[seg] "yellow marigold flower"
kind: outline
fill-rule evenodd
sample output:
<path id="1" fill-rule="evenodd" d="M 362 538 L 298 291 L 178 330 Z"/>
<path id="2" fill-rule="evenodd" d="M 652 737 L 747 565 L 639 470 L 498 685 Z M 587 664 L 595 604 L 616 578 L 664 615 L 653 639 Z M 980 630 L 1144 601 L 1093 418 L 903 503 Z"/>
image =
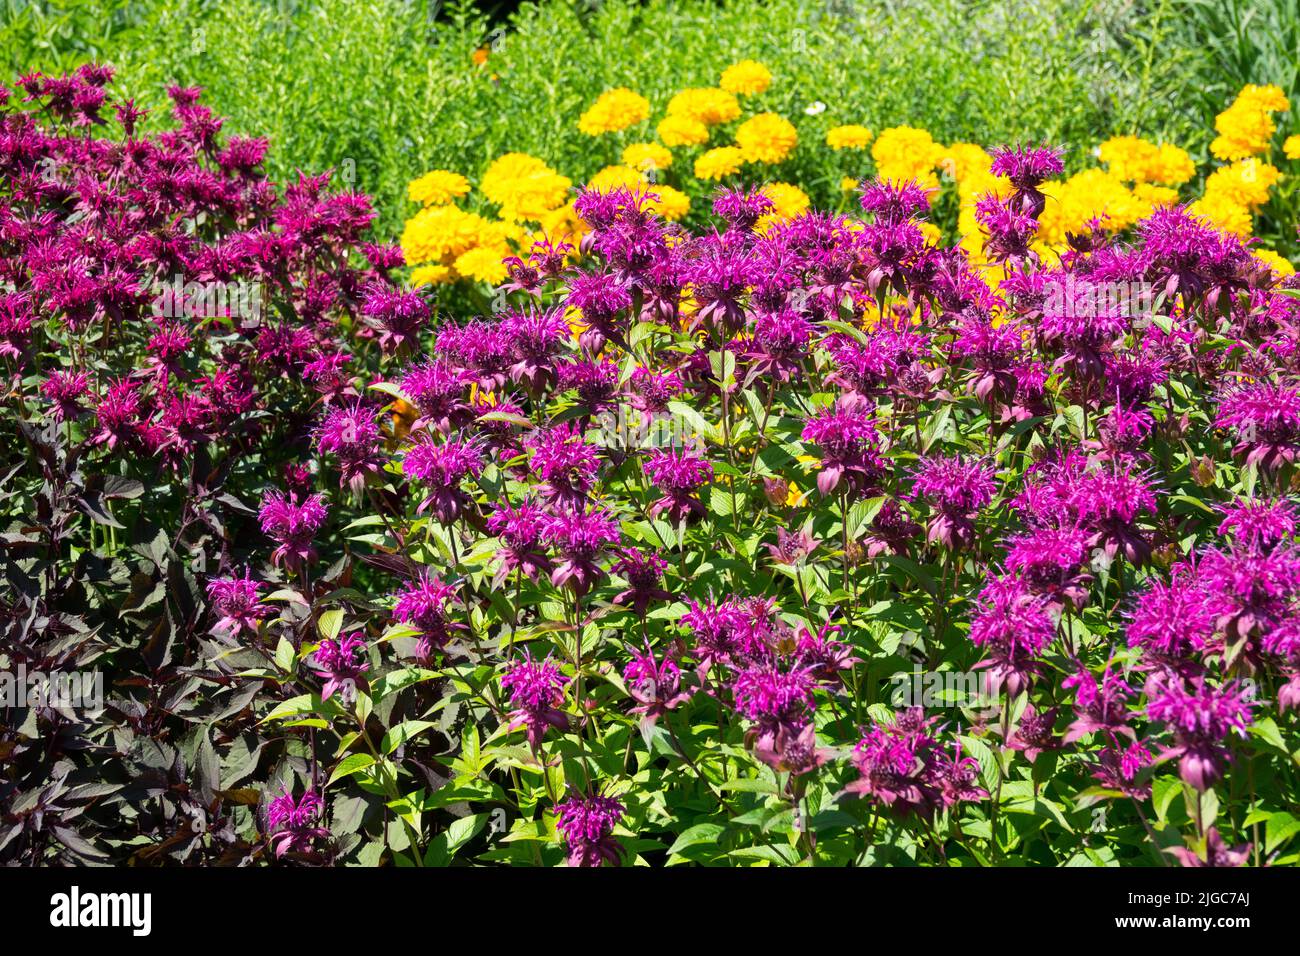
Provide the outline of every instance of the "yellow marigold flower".
<path id="1" fill-rule="evenodd" d="M 489 200 L 500 207 L 502 218 L 513 221 L 540 221 L 544 215 L 566 202 L 573 181 L 556 172 L 539 159 L 520 153 L 508 153 L 495 160 L 483 174 L 480 187 Z"/>
<path id="2" fill-rule="evenodd" d="M 1296 159 L 1300 158 L 1300 135 L 1292 135 L 1287 137 L 1283 144 L 1283 151 L 1287 159 Z"/>
<path id="3" fill-rule="evenodd" d="M 628 166 L 617 165 L 605 167 L 593 175 L 586 184 L 588 189 L 602 193 L 608 193 L 621 188 L 634 189 L 641 187 L 645 180 L 640 172 Z"/>
<path id="4" fill-rule="evenodd" d="M 1218 135 L 1211 143 L 1211 151 L 1217 158 L 1232 161 L 1263 153 L 1268 149 L 1276 127 L 1269 113 L 1289 109 L 1289 101 L 1278 86 L 1258 86 L 1248 83 L 1229 107 L 1215 118 L 1215 128 Z"/>
<path id="5" fill-rule="evenodd" d="M 793 482 L 788 482 L 786 500 L 786 507 L 802 507 L 807 500 L 810 491 L 801 491 L 797 485 Z"/>
<path id="6" fill-rule="evenodd" d="M 860 187 L 860 180 L 850 177 L 843 177 L 840 182 L 840 187 L 843 192 L 852 192 Z"/>
<path id="7" fill-rule="evenodd" d="M 944 150 L 938 165 L 944 172 L 959 183 L 973 176 L 984 176 L 991 181 L 998 180 L 990 172 L 992 158 L 984 148 L 978 144 L 958 142 L 951 145 Z"/>
<path id="8" fill-rule="evenodd" d="M 1280 279 L 1295 273 L 1295 267 L 1291 262 L 1276 252 L 1271 250 L 1257 248 L 1252 251 L 1256 259 L 1262 262 L 1272 270 Z"/>
<path id="9" fill-rule="evenodd" d="M 1268 202 L 1270 188 L 1277 183 L 1281 175 L 1278 169 L 1255 158 L 1248 158 L 1215 170 L 1206 180 L 1205 195 L 1216 194 L 1226 200 L 1253 212 Z"/>
<path id="10" fill-rule="evenodd" d="M 1131 135 L 1111 137 L 1101 144 L 1098 150 L 1099 158 L 1109 167 L 1109 171 L 1121 180 L 1138 183 L 1151 182 L 1175 185 L 1187 182 L 1195 174 L 1195 166 L 1189 154 L 1184 150 L 1171 144 L 1155 144 Z"/>
<path id="11" fill-rule="evenodd" d="M 445 170 L 433 170 L 408 183 L 408 198 L 425 206 L 434 205 L 444 205 L 466 195 L 470 188 L 469 180 L 457 173 Z"/>
<path id="12" fill-rule="evenodd" d="M 1096 168 L 1083 171 L 1065 180 L 1044 183 L 1041 188 L 1048 200 L 1039 222 L 1038 239 L 1049 247 L 1060 248 L 1066 243 L 1068 233 L 1084 233 L 1090 220 L 1098 217 L 1108 231 L 1124 229 L 1150 213 L 1151 205 L 1135 195 L 1113 172 Z"/>
<path id="13" fill-rule="evenodd" d="M 651 196 L 646 206 L 666 220 L 675 222 L 680 220 L 689 212 L 690 204 L 690 199 L 688 195 L 670 186 L 659 184 L 655 184 L 645 187 Z"/>
<path id="14" fill-rule="evenodd" d="M 1135 197 L 1144 203 L 1149 204 L 1152 208 L 1172 206 L 1178 203 L 1179 199 L 1178 191 L 1174 188 L 1146 183 L 1138 183 L 1133 186 L 1132 191 Z"/>
<path id="15" fill-rule="evenodd" d="M 1172 144 L 1159 144 L 1157 157 L 1148 169 L 1148 179 L 1152 182 L 1168 185 L 1179 185 L 1190 181 L 1195 173 L 1195 164 L 1187 151 Z"/>
<path id="16" fill-rule="evenodd" d="M 1190 213 L 1203 219 L 1213 226 L 1223 231 L 1242 237 L 1250 236 L 1252 226 L 1252 221 L 1249 211 L 1221 193 L 1210 193 L 1189 205 L 1188 209 Z"/>
<path id="17" fill-rule="evenodd" d="M 773 182 L 763 186 L 760 191 L 772 201 L 773 205 L 772 214 L 782 218 L 793 218 L 805 212 L 810 206 L 810 198 L 803 190 L 792 184 L 781 182 Z"/>
<path id="18" fill-rule="evenodd" d="M 1231 161 L 1245 158 L 1265 152 L 1276 129 L 1276 125 L 1268 114 L 1253 110 L 1228 110 L 1216 117 L 1215 127 L 1219 134 L 1211 143 L 1210 149 L 1213 155 L 1220 159 Z"/>
<path id="19" fill-rule="evenodd" d="M 697 178 L 709 180 L 720 180 L 737 172 L 741 167 L 745 159 L 744 153 L 739 148 L 727 146 L 710 149 L 695 160 L 694 173 Z"/>
<path id="20" fill-rule="evenodd" d="M 1252 108 L 1264 111 L 1278 112 L 1289 110 L 1289 102 L 1283 90 L 1277 85 L 1271 85 L 1260 86 L 1253 84 L 1248 84 L 1240 91 L 1234 105 L 1248 105 Z"/>
<path id="21" fill-rule="evenodd" d="M 1098 158 L 1107 166 L 1110 173 L 1120 180 L 1129 181 L 1145 181 L 1147 167 L 1158 152 L 1158 147 L 1133 135 L 1113 136 L 1099 145 Z"/>
<path id="22" fill-rule="evenodd" d="M 728 67 L 723 71 L 719 85 L 724 91 L 739 95 L 754 95 L 764 93 L 770 86 L 772 74 L 764 65 L 751 59 L 747 59 Z"/>
<path id="23" fill-rule="evenodd" d="M 866 148 L 873 136 L 872 131 L 862 125 L 845 125 L 831 128 L 826 135 L 826 145 L 837 151 L 848 149 L 858 150 Z"/>
<path id="24" fill-rule="evenodd" d="M 434 285 L 447 283 L 452 281 L 452 273 L 449 266 L 438 264 L 428 264 L 416 268 L 411 272 L 410 279 L 413 286 L 418 287 L 426 285 Z"/>
<path id="25" fill-rule="evenodd" d="M 693 120 L 706 126 L 712 126 L 732 121 L 740 116 L 740 105 L 733 94 L 719 88 L 688 88 L 675 95 L 670 101 L 667 107 L 667 115 L 681 117 Z"/>
<path id="26" fill-rule="evenodd" d="M 445 263 L 458 256 L 477 243 L 479 235 L 490 224 L 479 215 L 462 210 L 453 205 L 424 207 L 407 221 L 399 241 L 408 265 L 415 266 L 428 262 Z"/>
<path id="27" fill-rule="evenodd" d="M 481 67 L 487 63 L 490 55 L 490 47 L 484 46 L 476 49 L 472 54 L 472 60 L 476 65 Z"/>
<path id="28" fill-rule="evenodd" d="M 657 125 L 657 134 L 667 147 L 676 147 L 702 145 L 708 141 L 709 135 L 708 129 L 703 123 L 685 116 L 675 116 L 669 115 Z"/>
<path id="29" fill-rule="evenodd" d="M 673 158 L 670 150 L 661 145 L 654 143 L 639 143 L 629 145 L 623 150 L 621 158 L 625 165 L 642 171 L 651 170 L 663 170 L 671 167 Z"/>
<path id="30" fill-rule="evenodd" d="M 872 146 L 872 156 L 876 164 L 878 177 L 899 182 L 915 180 L 925 188 L 935 188 L 940 184 L 934 170 L 944 158 L 946 151 L 925 130 L 901 126 L 884 129 L 876 138 Z"/>
<path id="31" fill-rule="evenodd" d="M 478 246 L 467 251 L 455 259 L 454 266 L 456 273 L 465 278 L 493 285 L 501 283 L 507 276 L 507 270 L 502 260 L 509 253 L 498 246 Z"/>
<path id="32" fill-rule="evenodd" d="M 580 131 L 589 136 L 595 136 L 605 133 L 620 131 L 648 119 L 650 112 L 650 105 L 647 99 L 629 89 L 621 87 L 603 92 L 591 107 L 580 117 L 578 125 Z"/>
<path id="33" fill-rule="evenodd" d="M 755 115 L 743 123 L 736 131 L 736 142 L 743 152 L 747 162 L 773 164 L 783 162 L 798 144 L 797 130 L 788 120 L 774 113 L 766 112 Z"/>
<path id="34" fill-rule="evenodd" d="M 508 221 L 488 222 L 480 231 L 476 245 L 485 246 L 495 246 L 506 250 L 509 244 L 520 245 L 526 238 L 529 232 L 517 223 Z"/>

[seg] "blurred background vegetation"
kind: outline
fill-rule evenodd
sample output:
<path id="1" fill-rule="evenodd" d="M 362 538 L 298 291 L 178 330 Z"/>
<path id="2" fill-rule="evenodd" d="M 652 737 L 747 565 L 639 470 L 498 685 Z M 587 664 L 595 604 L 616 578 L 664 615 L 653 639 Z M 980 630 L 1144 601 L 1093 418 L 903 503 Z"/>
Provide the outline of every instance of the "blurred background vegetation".
<path id="1" fill-rule="evenodd" d="M 1177 142 L 1204 163 L 1215 116 L 1245 82 L 1278 83 L 1294 99 L 1300 69 L 1300 14 L 1296 0 L 844 0 L 555 0 L 533 3 L 414 0 L 0 0 L 0 51 L 10 74 L 68 69 L 88 59 L 111 63 L 118 69 L 118 92 L 157 109 L 150 122 L 165 124 L 165 85 L 202 85 L 208 103 L 227 118 L 226 130 L 271 137 L 271 174 L 327 167 L 378 199 L 384 231 L 394 235 L 408 212 L 404 184 L 428 168 L 445 167 L 476 177 L 491 159 L 506 151 L 529 151 L 578 181 L 617 159 L 621 144 L 647 138 L 669 97 L 681 87 L 715 85 L 724 66 L 748 56 L 768 64 L 776 80 L 754 108 L 772 109 L 794 120 L 806 142 L 841 123 L 924 126 L 942 143 L 1044 141 L 1069 146 L 1071 167 L 1087 165 L 1098 141 L 1118 132 Z M 649 97 L 656 112 L 644 131 L 595 141 L 577 132 L 576 117 L 601 91 L 624 84 Z M 840 176 L 866 174 L 825 149 L 801 149 L 779 171 L 825 206 L 840 202 Z M 475 63 L 475 50 L 489 48 L 486 64 Z"/>

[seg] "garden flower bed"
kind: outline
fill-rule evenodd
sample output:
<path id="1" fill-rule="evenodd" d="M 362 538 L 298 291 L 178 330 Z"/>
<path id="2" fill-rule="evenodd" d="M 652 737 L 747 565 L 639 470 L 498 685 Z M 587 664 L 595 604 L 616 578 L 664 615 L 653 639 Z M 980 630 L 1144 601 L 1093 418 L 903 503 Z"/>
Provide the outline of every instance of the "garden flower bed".
<path id="1" fill-rule="evenodd" d="M 415 211 L 397 246 L 373 236 L 370 200 L 306 172 L 281 187 L 264 176 L 265 139 L 226 135 L 196 88 L 171 88 L 172 127 L 148 134 L 104 67 L 19 78 L 0 104 L 2 355 L 5 364 L 3 658 L 26 673 L 99 675 L 101 695 L 13 697 L 0 726 L 0 860 L 21 863 L 352 865 L 1295 865 L 1300 686 L 1300 566 L 1293 495 L 1300 438 L 1296 282 L 1289 262 L 1252 241 L 1253 216 L 1281 180 L 1271 152 L 1286 97 L 1274 87 L 1247 87 L 1217 120 L 1216 167 L 1195 197 L 1190 153 L 1123 135 L 1101 141 L 1097 166 L 1066 176 L 1058 147 L 938 142 L 918 127 L 828 126 L 814 145 L 789 117 L 744 107 L 773 77 L 751 59 L 672 99 L 661 117 L 631 88 L 611 87 L 572 120 L 596 140 L 654 123 L 582 187 L 543 158 L 507 152 L 476 178 L 435 169 L 410 184 Z M 838 210 L 817 209 L 798 183 L 767 181 L 794 149 L 830 149 L 853 182 Z"/>

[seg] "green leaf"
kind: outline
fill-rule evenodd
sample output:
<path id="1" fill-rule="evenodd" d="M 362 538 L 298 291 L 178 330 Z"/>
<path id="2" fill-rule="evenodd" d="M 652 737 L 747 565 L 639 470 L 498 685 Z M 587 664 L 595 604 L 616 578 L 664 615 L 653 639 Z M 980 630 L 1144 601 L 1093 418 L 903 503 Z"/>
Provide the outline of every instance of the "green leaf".
<path id="1" fill-rule="evenodd" d="M 384 736 L 381 742 L 382 753 L 389 754 L 406 742 L 424 731 L 437 726 L 437 722 L 424 720 L 407 720 L 390 729 Z"/>
<path id="2" fill-rule="evenodd" d="M 668 851 L 670 856 L 677 854 L 690 847 L 707 843 L 716 843 L 726 828 L 719 824 L 706 822 L 691 826 L 680 834 Z"/>
<path id="3" fill-rule="evenodd" d="M 375 759 L 372 755 L 363 753 L 355 753 L 347 756 L 337 765 L 327 781 L 328 787 L 338 780 L 368 768 L 375 763 Z"/>
<path id="4" fill-rule="evenodd" d="M 336 608 L 327 611 L 321 614 L 318 620 L 318 630 L 323 640 L 332 640 L 337 638 L 342 626 L 344 614 L 343 610 Z"/>

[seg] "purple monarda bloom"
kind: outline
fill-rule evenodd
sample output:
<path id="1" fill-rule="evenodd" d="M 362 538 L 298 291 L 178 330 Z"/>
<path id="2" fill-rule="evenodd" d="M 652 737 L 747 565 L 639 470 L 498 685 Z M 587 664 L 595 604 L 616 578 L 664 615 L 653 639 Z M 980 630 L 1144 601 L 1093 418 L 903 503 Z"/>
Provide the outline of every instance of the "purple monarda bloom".
<path id="1" fill-rule="evenodd" d="M 1036 234 L 1038 223 L 1033 212 L 1026 211 L 1018 197 L 1002 198 L 994 194 L 985 194 L 978 199 L 975 208 L 975 219 L 986 232 L 985 245 L 992 259 L 999 262 L 1022 259 L 1030 255 L 1030 245 Z"/>
<path id="2" fill-rule="evenodd" d="M 773 663 L 751 665 L 737 673 L 732 689 L 736 710 L 754 724 L 746 734 L 757 758 L 777 770 L 797 775 L 811 771 L 825 762 L 829 755 L 816 747 L 815 728 L 813 720 L 815 679 L 814 667 L 799 663 L 789 669 Z"/>
<path id="3" fill-rule="evenodd" d="M 1175 744 L 1161 753 L 1160 760 L 1180 757 L 1180 774 L 1185 782 L 1200 791 L 1205 791 L 1221 777 L 1230 754 L 1222 742 L 1233 733 L 1244 738 L 1252 721 L 1251 708 L 1255 705 L 1245 687 L 1232 681 L 1217 687 L 1206 683 L 1202 677 L 1187 682 L 1175 676 L 1163 681 L 1148 703 L 1147 714 L 1150 719 L 1164 723 L 1174 734 Z"/>
<path id="4" fill-rule="evenodd" d="M 806 423 L 801 438 L 816 445 L 821 454 L 822 464 L 817 480 L 818 488 L 822 495 L 831 495 L 843 480 L 850 494 L 864 493 L 872 488 L 884 472 L 884 466 L 879 454 L 879 434 L 875 422 L 859 406 L 843 406 L 824 409 Z"/>
<path id="5" fill-rule="evenodd" d="M 472 504 L 472 500 L 461 487 L 462 482 L 481 473 L 483 464 L 480 452 L 473 445 L 452 440 L 439 444 L 428 438 L 417 441 L 408 448 L 403 459 L 403 472 L 408 479 L 419 481 L 427 487 L 429 492 L 417 508 L 417 514 L 428 509 L 442 525 L 452 525 Z"/>
<path id="6" fill-rule="evenodd" d="M 931 519 L 927 533 L 928 540 L 941 543 L 948 547 L 967 546 L 973 543 L 975 532 L 974 515 L 991 501 L 996 491 L 994 467 L 977 460 L 970 460 L 955 456 L 933 456 L 922 458 L 914 473 L 913 498 L 923 498 L 931 504 L 936 512 Z"/>
<path id="7" fill-rule="evenodd" d="M 1091 576 L 1080 570 L 1087 559 L 1087 534 L 1080 528 L 1043 528 L 1009 539 L 1006 561 L 1007 570 L 1017 574 L 1031 589 L 1047 598 L 1053 609 L 1060 611 L 1068 603 L 1076 610 L 1081 610 L 1087 601 Z"/>
<path id="8" fill-rule="evenodd" d="M 288 497 L 277 490 L 270 490 L 263 497 L 259 514 L 262 531 L 277 542 L 278 546 L 272 556 L 273 564 L 284 562 L 293 565 L 315 559 L 316 554 L 312 544 L 315 536 L 325 522 L 328 512 L 322 494 L 311 494 L 299 502 L 297 492 L 291 492 Z"/>
<path id="9" fill-rule="evenodd" d="M 365 686 L 364 673 L 369 670 L 369 662 L 366 658 L 366 646 L 363 633 L 358 630 L 335 639 L 324 639 L 312 655 L 312 662 L 324 681 L 321 692 L 321 701 L 327 701 L 338 692 L 345 703 L 350 703 L 355 696 L 356 688 Z"/>
<path id="10" fill-rule="evenodd" d="M 526 650 L 524 659 L 513 664 L 501 678 L 502 689 L 508 692 L 513 711 L 510 715 L 509 729 L 525 728 L 528 740 L 535 752 L 539 747 L 547 728 L 567 729 L 569 725 L 568 717 L 560 708 L 564 702 L 564 686 L 569 680 L 549 657 L 541 662 L 534 661 Z"/>
<path id="11" fill-rule="evenodd" d="M 271 801 L 266 812 L 267 828 L 270 835 L 269 843 L 275 857 L 279 858 L 288 853 L 305 853 L 310 851 L 313 841 L 328 838 L 330 834 L 327 829 L 319 825 L 324 807 L 323 801 L 314 790 L 307 790 L 296 803 L 290 791 L 286 789 L 282 794 Z"/>
<path id="12" fill-rule="evenodd" d="M 1064 150 L 1057 148 L 1026 146 L 1013 147 L 1003 146 L 991 150 L 992 161 L 990 169 L 993 175 L 1007 177 L 1016 188 L 1025 188 L 1039 185 L 1047 179 L 1063 172 L 1062 158 Z"/>
<path id="13" fill-rule="evenodd" d="M 1232 429 L 1236 433 L 1238 441 L 1233 454 L 1244 455 L 1247 465 L 1257 464 L 1266 470 L 1275 471 L 1283 464 L 1294 462 L 1300 450 L 1300 389 L 1290 383 L 1257 382 L 1236 387 L 1221 398 L 1215 423 L 1216 427 Z"/>
<path id="14" fill-rule="evenodd" d="M 1062 681 L 1062 689 L 1074 688 L 1076 693 L 1074 706 L 1076 718 L 1067 731 L 1064 743 L 1072 743 L 1089 734 L 1104 733 L 1112 741 L 1117 734 L 1134 738 L 1136 733 L 1128 726 L 1129 714 L 1127 702 L 1134 692 L 1122 675 L 1111 669 L 1108 663 L 1100 685 L 1092 672 L 1080 666 L 1076 672 Z"/>
<path id="15" fill-rule="evenodd" d="M 618 394 L 619 366 L 611 360 L 594 361 L 583 359 L 558 366 L 558 383 L 561 390 L 575 390 L 580 403 L 589 411 L 596 412 L 613 405 Z"/>
<path id="16" fill-rule="evenodd" d="M 570 327 L 561 307 L 544 310 L 532 308 L 510 313 L 501 320 L 501 327 L 509 337 L 516 359 L 510 370 L 512 381 L 523 385 L 531 396 L 536 397 L 555 384 L 555 359 L 571 335 Z"/>
<path id="17" fill-rule="evenodd" d="M 611 835 L 626 809 L 617 799 L 597 793 L 587 795 L 571 789 L 565 800 L 557 805 L 557 829 L 564 835 L 568 848 L 568 865 L 572 867 L 598 867 L 606 863 L 617 866 L 621 862 L 622 850 Z"/>
<path id="18" fill-rule="evenodd" d="M 367 292 L 361 308 L 362 314 L 377 333 L 380 346 L 385 352 L 395 352 L 414 347 L 418 341 L 419 333 L 429 318 L 430 310 L 428 303 L 416 291 L 402 291 L 390 286 L 376 285 Z"/>
<path id="19" fill-rule="evenodd" d="M 1031 589 L 1021 577 L 1014 575 L 991 578 L 979 595 L 971 620 L 970 640 L 988 653 L 988 658 L 977 666 L 988 669 L 985 683 L 988 694 L 997 694 L 1004 686 L 1012 700 L 1026 687 L 1040 668 L 1038 659 L 1056 634 L 1048 600 Z"/>
<path id="20" fill-rule="evenodd" d="M 367 475 L 379 472 L 380 463 L 376 455 L 381 439 L 375 408 L 358 401 L 351 404 L 330 409 L 316 430 L 317 448 L 322 455 L 332 454 L 337 458 L 341 474 L 340 484 L 350 486 L 355 493 L 361 489 Z"/>
<path id="21" fill-rule="evenodd" d="M 835 638 L 843 631 L 839 625 L 824 623 L 814 633 L 807 625 L 800 625 L 795 636 L 795 659 L 803 666 L 808 667 L 816 680 L 825 686 L 834 687 L 841 683 L 841 673 L 850 669 L 858 661 L 851 646 Z"/>
<path id="22" fill-rule="evenodd" d="M 765 544 L 774 562 L 789 567 L 800 565 L 816 550 L 820 542 L 810 531 L 811 521 L 798 531 L 792 533 L 783 528 L 777 528 L 777 542 Z M 784 494 L 780 502 L 784 505 Z"/>
<path id="23" fill-rule="evenodd" d="M 1177 568 L 1169 584 L 1151 578 L 1146 589 L 1139 596 L 1130 614 L 1127 629 L 1127 639 L 1130 647 L 1141 647 L 1145 657 L 1168 666 L 1176 666 L 1194 652 L 1199 652 L 1210 643 L 1215 633 L 1217 615 L 1204 590 L 1187 567 Z"/>
<path id="24" fill-rule="evenodd" d="M 764 215 L 773 209 L 773 202 L 767 195 L 757 190 L 748 192 L 738 189 L 725 189 L 719 191 L 712 204 L 713 213 L 728 223 L 730 229 L 744 233 L 751 232 L 759 220 Z"/>
<path id="25" fill-rule="evenodd" d="M 989 170 L 995 175 L 1007 177 L 1015 188 L 1014 198 L 1024 212 L 1036 219 L 1046 206 L 1046 198 L 1038 188 L 1047 179 L 1063 172 L 1062 149 L 1029 146 L 1003 147 L 991 149 L 992 162 Z"/>
<path id="26" fill-rule="evenodd" d="M 1112 462 L 1079 476 L 1074 486 L 1072 503 L 1076 511 L 1078 521 L 1091 533 L 1088 543 L 1089 548 L 1102 548 L 1110 559 L 1119 553 L 1134 564 L 1144 563 L 1150 553 L 1150 544 L 1145 533 L 1135 524 L 1141 514 L 1157 514 L 1158 507 L 1149 476 L 1138 470 L 1134 462 Z"/>
<path id="27" fill-rule="evenodd" d="M 668 402 L 684 391 L 684 385 L 680 377 L 673 371 L 657 371 L 653 369 L 637 366 L 627 384 L 631 393 L 630 400 L 633 407 L 641 411 L 653 414 L 658 414 L 668 411 Z"/>
<path id="28" fill-rule="evenodd" d="M 1211 650 L 1240 651 L 1253 664 L 1259 665 L 1257 639 L 1267 637 L 1278 627 L 1295 619 L 1294 605 L 1300 594 L 1300 553 L 1288 545 L 1279 545 L 1267 554 L 1255 554 L 1241 549 L 1226 553 L 1214 547 L 1204 550 L 1196 565 L 1197 578 L 1204 590 L 1222 640 L 1211 643 Z M 1224 654 L 1229 661 L 1234 654 Z"/>
<path id="29" fill-rule="evenodd" d="M 526 501 L 515 507 L 506 502 L 499 503 L 487 520 L 488 529 L 502 540 L 497 553 L 499 564 L 496 579 L 497 586 L 516 568 L 533 580 L 543 573 L 550 573 L 552 564 L 544 552 L 542 540 L 548 514 L 536 505 Z"/>
<path id="30" fill-rule="evenodd" d="M 1091 764 L 1091 774 L 1106 789 L 1116 790 L 1139 800 L 1144 800 L 1150 796 L 1151 790 L 1149 782 L 1140 782 L 1138 776 L 1143 769 L 1152 765 L 1153 760 L 1145 741 L 1135 740 L 1125 746 L 1107 745 L 1097 752 L 1096 761 Z"/>
<path id="31" fill-rule="evenodd" d="M 899 182 L 878 179 L 865 184 L 859 203 L 863 210 L 874 215 L 876 224 L 896 224 L 908 221 L 920 213 L 929 210 L 929 192 L 914 180 Z"/>
<path id="32" fill-rule="evenodd" d="M 1246 843 L 1231 848 L 1226 845 L 1216 827 L 1211 826 L 1205 833 L 1204 853 L 1198 853 L 1194 849 L 1181 847 L 1172 848 L 1166 851 L 1175 856 L 1183 867 L 1239 867 L 1247 864 L 1253 847 L 1253 843 Z"/>
<path id="33" fill-rule="evenodd" d="M 752 346 L 747 354 L 754 362 L 749 374 L 752 379 L 771 374 L 779 382 L 786 382 L 801 370 L 804 360 L 809 356 L 814 334 L 814 327 L 804 316 L 787 308 L 776 311 L 760 313 L 755 320 Z"/>
<path id="34" fill-rule="evenodd" d="M 525 442 L 532 450 L 531 469 L 544 482 L 541 489 L 551 503 L 573 508 L 582 506 L 596 481 L 599 465 L 599 448 L 584 441 L 582 430 L 574 423 L 565 423 L 537 432 Z"/>
<path id="35" fill-rule="evenodd" d="M 628 649 L 631 659 L 624 667 L 623 678 L 629 694 L 637 702 L 631 712 L 641 715 L 646 723 L 652 726 L 660 716 L 690 699 L 694 692 L 694 688 L 684 688 L 681 670 L 676 661 L 668 653 L 661 659 L 656 658 L 654 651 L 647 642 L 644 652 L 633 648 Z"/>
<path id="36" fill-rule="evenodd" d="M 608 340 L 622 347 L 632 302 L 632 296 L 625 282 L 612 273 L 580 274 L 570 279 L 567 305 L 580 310 L 586 327 L 579 335 L 579 345 L 590 354 L 598 354 Z"/>
<path id="37" fill-rule="evenodd" d="M 937 810 L 960 802 L 986 799 L 989 794 L 975 785 L 978 775 L 978 764 L 972 757 L 946 753 L 929 731 L 936 718 L 926 719 L 919 707 L 895 713 L 892 722 L 875 724 L 855 747 L 851 760 L 861 776 L 846 786 L 845 791 L 874 799 L 904 816 L 913 815 L 929 820 Z"/>
<path id="38" fill-rule="evenodd" d="M 1218 534 L 1222 536 L 1232 536 L 1242 548 L 1256 554 L 1264 554 L 1271 550 L 1277 543 L 1294 535 L 1297 525 L 1297 516 L 1293 504 L 1287 499 L 1237 498 L 1232 503 L 1219 507 L 1224 518 L 1218 528 Z"/>
<path id="39" fill-rule="evenodd" d="M 260 582 L 251 579 L 250 572 L 246 569 L 244 578 L 218 578 L 210 581 L 207 586 L 207 592 L 214 611 L 219 617 L 213 628 L 213 633 L 228 638 L 236 637 L 244 628 L 255 635 L 259 619 L 267 615 L 270 609 L 259 603 Z"/>
<path id="40" fill-rule="evenodd" d="M 84 372 L 55 371 L 40 386 L 41 394 L 52 402 L 51 415 L 57 421 L 75 419 L 82 411 L 80 399 L 89 392 L 89 378 Z"/>
<path id="41" fill-rule="evenodd" d="M 598 508 L 587 511 L 562 511 L 547 518 L 543 527 L 543 540 L 559 552 L 560 560 L 551 573 L 551 581 L 557 587 L 569 587 L 579 599 L 583 597 L 605 573 L 597 563 L 607 548 L 619 543 L 621 535 L 618 523 L 603 509 Z"/>
<path id="42" fill-rule="evenodd" d="M 610 569 L 612 573 L 624 577 L 629 587 L 614 597 L 614 605 L 627 605 L 639 616 L 644 616 L 651 601 L 672 601 L 672 595 L 663 588 L 663 574 L 669 563 L 659 555 L 646 553 L 636 548 L 627 548 L 618 552 L 617 559 Z"/>
<path id="43" fill-rule="evenodd" d="M 406 582 L 398 596 L 393 611 L 393 619 L 420 630 L 416 654 L 418 660 L 425 662 L 431 659 L 433 650 L 444 648 L 451 636 L 451 630 L 462 627 L 448 622 L 446 612 L 447 604 L 455 600 L 456 587 L 445 583 L 435 574 L 422 568 L 415 580 Z"/>
<path id="44" fill-rule="evenodd" d="M 1020 718 L 1016 728 L 1007 741 L 1007 746 L 1012 749 L 1022 751 L 1031 763 L 1043 752 L 1059 749 L 1062 745 L 1060 738 L 1055 735 L 1054 730 L 1058 709 L 1054 707 L 1039 712 L 1032 705 L 1026 707 Z"/>
<path id="45" fill-rule="evenodd" d="M 717 603 L 710 601 L 702 604 L 694 600 L 688 601 L 689 610 L 681 616 L 681 624 L 692 632 L 697 641 L 692 653 L 699 663 L 701 673 L 707 673 L 714 663 L 729 663 L 741 647 L 741 633 L 747 623 L 744 612 L 738 601 L 733 599 Z"/>
<path id="46" fill-rule="evenodd" d="M 412 426 L 413 431 L 427 424 L 444 434 L 467 423 L 473 416 L 466 398 L 467 384 L 459 373 L 442 361 L 414 365 L 406 371 L 399 382 L 400 388 L 417 410 L 419 416 Z"/>
<path id="47" fill-rule="evenodd" d="M 707 515 L 707 510 L 697 495 L 698 490 L 713 479 L 713 467 L 702 455 L 689 449 L 654 450 L 643 464 L 644 472 L 665 495 L 649 506 L 651 515 L 666 514 L 673 523 L 683 522 Z"/>

